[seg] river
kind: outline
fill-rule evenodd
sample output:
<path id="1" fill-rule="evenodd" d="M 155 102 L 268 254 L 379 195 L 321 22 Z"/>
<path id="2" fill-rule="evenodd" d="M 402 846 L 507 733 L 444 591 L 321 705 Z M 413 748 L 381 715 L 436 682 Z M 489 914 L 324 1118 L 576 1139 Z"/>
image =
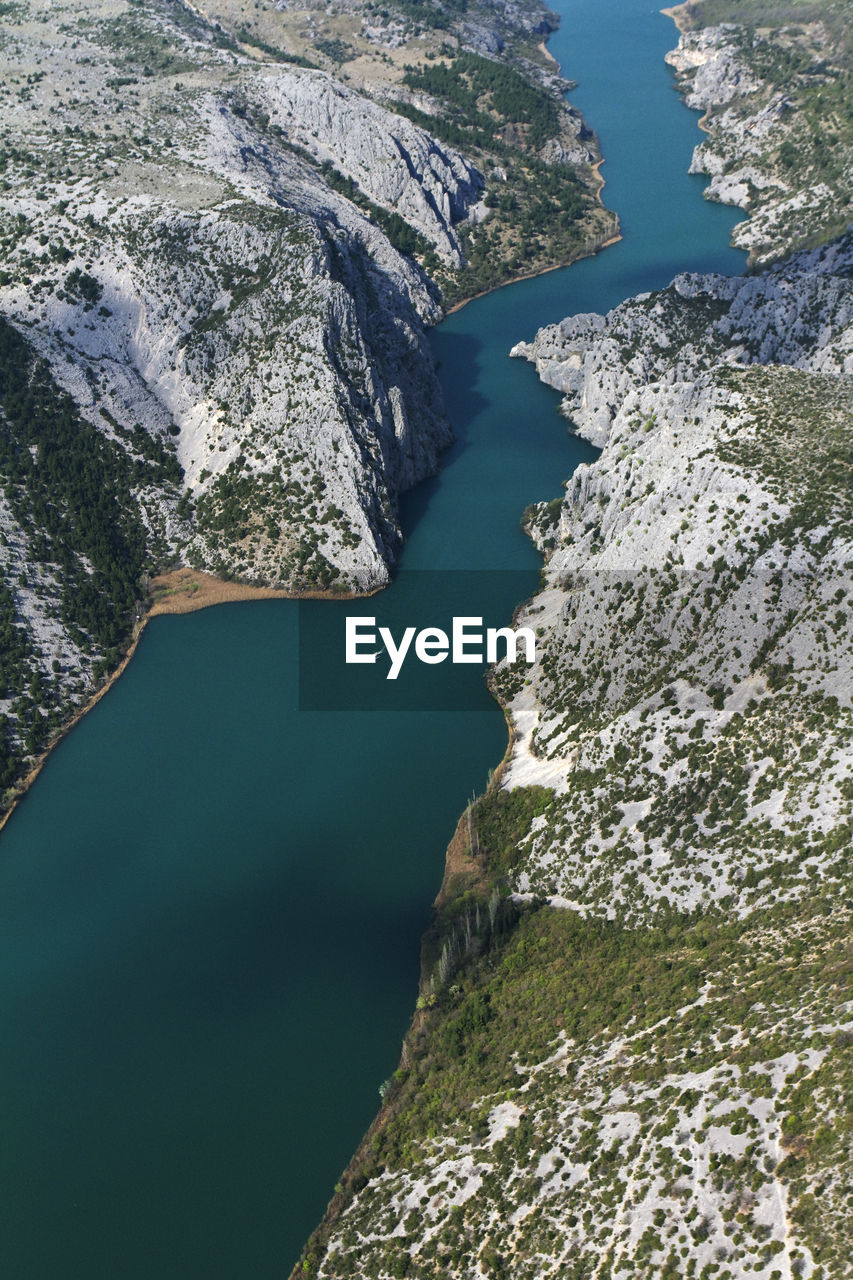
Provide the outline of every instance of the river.
<path id="1" fill-rule="evenodd" d="M 419 939 L 442 874 L 444 848 L 469 795 L 482 789 L 507 745 L 504 719 L 473 671 L 458 711 L 421 689 L 401 708 L 359 711 L 332 697 L 332 710 L 299 710 L 299 615 L 314 636 L 340 604 L 245 603 L 152 622 L 122 680 L 58 748 L 0 840 L 0 1254 L 8 1280 L 263 1280 L 284 1275 L 325 1207 L 336 1179 L 376 1110 L 379 1084 L 394 1068 L 416 991 Z M 440 475 L 406 496 L 404 574 L 363 612 L 400 619 L 426 590 L 432 608 L 464 598 L 466 612 L 508 614 L 537 581 L 538 558 L 518 527 L 525 504 L 559 495 L 561 482 L 594 451 L 566 433 L 554 393 L 540 385 L 530 365 L 506 358 L 511 344 L 571 312 L 606 309 L 630 294 L 664 284 L 680 269 L 742 270 L 743 256 L 725 247 L 736 213 L 701 201 L 701 179 L 686 176 L 697 119 L 680 104 L 662 54 L 675 43 L 675 28 L 643 0 L 557 0 L 563 24 L 548 46 L 580 87 L 571 97 L 602 136 L 606 203 L 621 216 L 624 240 L 595 258 L 496 292 L 449 317 L 432 335 L 457 440 Z"/>

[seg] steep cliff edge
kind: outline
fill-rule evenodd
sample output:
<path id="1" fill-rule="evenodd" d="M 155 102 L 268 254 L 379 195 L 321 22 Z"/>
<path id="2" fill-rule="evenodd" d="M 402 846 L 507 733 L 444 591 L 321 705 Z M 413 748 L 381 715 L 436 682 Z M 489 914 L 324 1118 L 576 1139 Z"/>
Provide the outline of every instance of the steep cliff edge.
<path id="1" fill-rule="evenodd" d="M 576 315 L 539 330 L 532 343 L 518 342 L 510 354 L 532 360 L 541 379 L 565 395 L 561 407 L 577 432 L 600 448 L 634 415 L 663 394 L 672 402 L 695 395 L 699 379 L 723 366 L 780 365 L 821 374 L 853 374 L 853 308 L 850 285 L 849 238 L 812 253 L 800 254 L 757 275 L 738 277 L 686 274 L 677 277 L 666 290 L 632 299 L 605 315 Z"/>
<path id="2" fill-rule="evenodd" d="M 457 267 L 463 264 L 463 257 L 455 224 L 465 221 L 480 199 L 484 184 L 482 177 L 458 152 L 441 144 L 405 117 L 391 118 L 387 109 L 358 95 L 323 72 L 287 72 L 279 69 L 274 76 L 265 76 L 260 83 L 260 99 L 268 109 L 270 121 L 320 161 L 332 163 L 376 203 L 399 214 L 447 260 Z"/>
<path id="3" fill-rule="evenodd" d="M 37 751 L 120 657 L 154 569 L 179 562 L 283 589 L 369 589 L 385 582 L 399 546 L 396 494 L 436 469 L 439 452 L 451 439 L 423 328 L 440 314 L 435 288 L 362 209 L 327 185 L 319 168 L 297 154 L 263 114 L 277 81 L 238 52 L 217 44 L 204 24 L 172 4 L 71 5 L 49 14 L 21 5 L 5 18 L 12 34 L 5 47 L 0 299 L 3 314 L 4 586 L 13 661 L 4 667 L 4 783 L 12 782 L 21 755 Z M 441 179 L 464 173 L 472 194 L 478 178 L 455 153 L 433 149 L 428 199 L 450 201 Z M 391 148 L 400 120 L 377 107 L 361 124 L 369 146 Z M 85 514 L 99 483 L 114 506 L 93 532 Z M 414 187 L 427 201 L 426 175 L 413 164 L 394 186 L 399 201 Z M 317 72 L 281 70 L 288 86 L 301 74 L 318 100 Z M 48 512 L 61 505 L 75 517 L 56 530 Z M 454 177 L 454 214 L 464 215 L 465 195 Z M 38 401 L 38 432 L 26 406 Z"/>
<path id="4" fill-rule="evenodd" d="M 567 327 L 563 350 L 572 387 L 567 403 L 598 432 L 606 409 L 614 407 L 601 460 L 576 470 L 564 502 L 530 512 L 531 529 L 547 553 L 550 589 L 532 602 L 546 654 L 528 686 L 512 694 L 508 709 L 519 734 L 509 771 L 510 785 L 543 783 L 574 796 L 563 816 L 566 844 L 533 841 L 518 885 L 641 920 L 660 898 L 683 911 L 721 901 L 730 913 L 744 910 L 767 892 L 762 880 L 771 874 L 782 898 L 806 890 L 811 876 L 829 884 L 851 841 L 849 790 L 853 636 L 845 604 L 852 589 L 848 469 L 853 422 L 853 238 L 796 257 L 757 278 L 681 277 L 665 292 L 629 301 L 605 318 Z M 556 377 L 560 336 L 544 333 L 549 381 Z"/>

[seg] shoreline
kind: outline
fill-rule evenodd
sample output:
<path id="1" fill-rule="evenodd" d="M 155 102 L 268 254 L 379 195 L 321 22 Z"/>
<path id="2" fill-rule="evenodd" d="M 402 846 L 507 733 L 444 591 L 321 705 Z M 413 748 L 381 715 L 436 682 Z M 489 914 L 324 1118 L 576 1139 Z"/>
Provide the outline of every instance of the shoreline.
<path id="1" fill-rule="evenodd" d="M 468 810 L 467 806 L 459 818 L 453 835 L 446 848 L 443 876 L 439 890 L 432 904 L 433 913 L 455 897 L 450 891 L 450 884 L 456 875 L 472 875 L 475 879 L 475 883 L 480 881 L 485 867 L 469 848 L 463 848 L 466 833 L 463 827 Z M 475 798 L 475 802 L 499 788 L 511 759 L 514 748 L 518 740 L 518 734 L 505 706 L 500 702 L 494 691 L 489 689 L 504 715 L 508 738 L 506 749 L 500 762 L 491 775 L 483 792 Z M 423 958 L 423 947 L 428 935 L 428 929 L 422 939 L 422 949 L 419 979 L 419 994 L 423 993 L 425 976 Z"/>
<path id="2" fill-rule="evenodd" d="M 55 749 L 111 689 L 127 668 L 137 649 L 148 622 L 155 617 L 186 614 L 222 604 L 274 599 L 283 600 L 319 599 L 342 600 L 366 599 L 384 588 L 379 587 L 365 593 L 351 592 L 311 591 L 296 593 L 280 589 L 226 581 L 208 573 L 186 567 L 153 577 L 149 592 L 150 604 L 133 628 L 129 645 L 116 667 L 33 761 L 26 775 L 12 788 L 13 796 L 8 807 L 0 816 L 0 833 L 26 796 Z"/>
<path id="3" fill-rule="evenodd" d="M 680 33 L 685 33 L 688 29 L 686 22 L 688 7 L 688 3 L 681 3 L 674 6 L 662 8 L 659 12 L 673 21 Z"/>
<path id="4" fill-rule="evenodd" d="M 680 34 L 686 33 L 689 29 L 684 20 L 688 10 L 688 3 L 683 3 L 672 7 L 664 8 L 658 11 L 673 22 Z M 705 134 L 710 134 L 710 129 L 707 123 L 711 114 L 712 107 L 708 107 L 699 117 L 696 122 L 699 130 Z M 678 79 L 679 73 L 673 66 L 676 83 L 676 87 L 683 105 L 689 110 L 700 110 L 695 108 L 687 107 L 684 90 Z M 695 173 L 703 178 L 707 178 L 711 175 L 700 170 Z M 747 219 L 750 215 L 744 205 L 731 206 L 743 209 Z M 747 266 L 750 266 L 751 254 L 747 261 Z M 688 169 L 688 174 L 693 170 Z"/>
<path id="5" fill-rule="evenodd" d="M 559 70 L 560 65 L 559 62 L 551 52 L 547 49 L 546 40 L 544 39 L 538 43 L 537 48 L 549 62 L 553 63 Z"/>
<path id="6" fill-rule="evenodd" d="M 130 645 L 116 668 L 96 690 L 84 705 L 77 710 L 69 721 L 58 731 L 57 735 L 31 765 L 30 770 L 21 781 L 14 786 L 14 797 L 6 810 L 0 817 L 0 832 L 1 832 L 27 794 L 54 750 L 94 707 L 109 690 L 125 670 L 135 652 L 141 638 L 147 620 L 147 616 L 134 626 Z"/>
<path id="7" fill-rule="evenodd" d="M 598 183 L 595 195 L 599 208 L 606 213 L 611 213 L 616 221 L 616 234 L 608 238 L 595 248 L 586 250 L 564 261 L 524 273 L 480 291 L 454 304 L 444 312 L 444 318 L 456 313 L 472 302 L 512 285 L 569 267 L 577 262 L 596 255 L 603 250 L 621 241 L 623 237 L 619 228 L 618 213 L 607 209 L 603 202 L 601 193 L 606 185 L 606 179 L 600 174 L 601 167 L 606 161 L 606 157 L 602 156 L 591 166 Z"/>
<path id="8" fill-rule="evenodd" d="M 617 213 L 606 209 L 601 194 L 606 184 L 606 179 L 600 174 L 601 166 L 606 162 L 606 157 L 602 155 L 590 166 L 598 183 L 595 198 L 599 206 L 605 213 L 611 213 L 616 220 L 616 234 L 604 241 L 594 249 L 586 250 L 564 261 L 524 273 L 478 292 L 454 304 L 446 310 L 444 318 L 459 311 L 470 303 L 508 286 L 568 267 L 579 261 L 591 257 L 622 240 Z M 547 36 L 536 46 L 557 68 L 562 75 L 561 64 L 546 47 Z M 667 14 L 671 11 L 661 10 Z"/>
<path id="9" fill-rule="evenodd" d="M 437 912 L 456 896 L 449 891 L 452 880 L 459 875 L 473 878 L 473 885 L 481 883 L 484 869 L 483 861 L 472 854 L 467 842 L 467 807 L 460 815 L 445 851 L 443 876 L 438 892 L 432 904 L 432 919 L 420 938 L 419 972 L 416 1004 L 404 1034 L 397 1068 L 407 1068 L 410 1043 L 423 1028 L 429 1017 L 430 1009 L 420 1002 L 425 993 L 426 957 L 430 936 Z M 314 1239 L 335 1223 L 350 1201 L 349 1186 L 365 1163 L 369 1161 L 373 1137 L 382 1130 L 395 1114 L 392 1102 L 390 1106 L 381 1104 L 341 1174 L 335 1191 L 328 1203 L 322 1217 L 304 1245 L 286 1280 L 299 1280 L 304 1273 L 302 1264 Z M 503 756 L 477 801 L 500 785 L 518 736 L 505 707 L 490 690 L 504 716 L 508 734 L 508 742 Z"/>
<path id="10" fill-rule="evenodd" d="M 220 579 L 216 575 L 184 566 L 153 578 L 150 587 L 151 606 L 146 612 L 144 620 L 157 616 L 185 614 L 221 604 L 257 600 L 284 600 L 316 599 L 344 600 L 365 599 L 385 588 L 378 587 L 366 592 L 347 591 L 313 590 L 297 593 L 281 588 L 258 586 L 251 584 Z"/>
<path id="11" fill-rule="evenodd" d="M 673 22 L 680 34 L 685 34 L 689 29 L 685 20 L 688 10 L 688 6 L 686 2 L 670 7 L 662 8 L 659 12 Z M 705 124 L 710 114 L 710 108 L 701 114 L 697 122 L 698 128 L 703 132 L 709 132 Z M 685 94 L 678 82 L 679 73 L 674 66 L 672 69 L 676 78 L 676 86 L 683 105 L 687 105 L 685 101 Z"/>
<path id="12" fill-rule="evenodd" d="M 686 2 L 671 7 L 663 8 L 658 11 L 673 22 L 680 34 L 686 34 L 690 29 L 685 20 L 690 5 Z M 699 117 L 696 123 L 699 130 L 704 134 L 710 134 L 709 120 L 713 109 L 710 105 Z M 748 205 L 734 203 L 724 202 L 728 207 L 740 209 L 744 215 L 744 221 L 748 221 L 752 216 Z M 750 272 L 755 267 L 754 248 L 747 252 L 746 273 Z M 674 69 L 676 77 L 676 85 L 683 105 L 687 106 L 685 95 L 678 81 L 678 72 Z M 696 175 L 708 180 L 711 176 L 707 170 L 691 170 Z M 710 182 L 703 191 L 703 198 L 708 198 L 705 194 L 710 188 Z M 688 108 L 688 110 L 701 110 L 701 108 Z"/>
<path id="13" fill-rule="evenodd" d="M 470 303 L 503 289 L 530 279 L 534 279 L 551 272 L 567 268 L 579 261 L 595 256 L 604 249 L 622 241 L 621 231 L 604 241 L 597 247 L 584 252 L 563 262 L 557 263 L 517 276 L 472 295 L 452 305 L 445 313 L 445 318 L 461 310 Z M 605 161 L 597 162 L 596 168 Z"/>

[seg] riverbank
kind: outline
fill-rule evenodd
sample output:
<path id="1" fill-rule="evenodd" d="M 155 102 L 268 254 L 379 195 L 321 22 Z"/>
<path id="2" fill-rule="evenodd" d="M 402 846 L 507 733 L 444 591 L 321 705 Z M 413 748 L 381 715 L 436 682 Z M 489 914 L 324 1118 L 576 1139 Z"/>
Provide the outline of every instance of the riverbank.
<path id="1" fill-rule="evenodd" d="M 602 212 L 611 215 L 615 228 L 615 234 L 591 248 L 587 248 L 560 261 L 507 279 L 460 300 L 449 307 L 445 312 L 446 317 L 461 310 L 471 302 L 489 295 L 508 286 L 539 277 L 572 265 L 577 262 L 595 256 L 604 249 L 621 241 L 622 237 L 619 227 L 618 214 L 604 206 L 602 195 L 606 182 L 600 171 L 607 157 L 602 156 L 591 167 L 598 184 L 595 193 L 595 198 Z"/>
<path id="2" fill-rule="evenodd" d="M 547 60 L 559 69 L 559 62 L 547 48 L 545 41 L 543 39 L 537 46 L 537 48 Z"/>
<path id="3" fill-rule="evenodd" d="M 117 667 L 95 691 L 89 699 L 58 732 L 42 753 L 36 758 L 27 774 L 12 790 L 14 796 L 0 818 L 0 833 L 18 807 L 41 772 L 52 752 L 97 704 L 112 687 L 127 667 L 136 650 L 147 620 L 146 615 L 134 628 L 130 645 Z"/>
<path id="4" fill-rule="evenodd" d="M 507 731 L 507 746 L 500 763 L 490 774 L 485 792 L 471 801 L 459 817 L 452 836 L 446 847 L 442 880 L 432 908 L 432 918 L 421 939 L 418 998 L 403 1039 L 394 1080 L 407 1071 L 430 1013 L 434 997 L 430 998 L 431 975 L 436 961 L 436 943 L 443 913 L 452 910 L 452 903 L 467 893 L 487 893 L 490 886 L 485 852 L 472 844 L 470 819 L 473 805 L 500 786 L 517 741 L 517 734 L 511 719 L 502 704 Z M 308 1240 L 287 1280 L 299 1280 L 305 1273 L 305 1264 L 325 1246 L 331 1229 L 367 1177 L 374 1160 L 374 1141 L 396 1114 L 398 1109 L 393 1098 L 380 1107 L 339 1179 L 321 1220 Z"/>
<path id="5" fill-rule="evenodd" d="M 540 277 L 565 268 L 583 260 L 596 256 L 603 250 L 621 241 L 622 237 L 621 233 L 617 233 L 594 248 L 572 257 L 565 261 L 561 262 L 511 278 L 462 300 L 452 305 L 444 314 L 448 316 L 459 312 L 470 303 L 495 293 L 509 286 Z M 593 167 L 597 169 L 605 161 L 601 160 Z"/>
<path id="6" fill-rule="evenodd" d="M 663 8 L 659 12 L 673 21 L 679 31 L 683 33 L 688 30 L 687 15 L 689 6 L 685 3 L 675 6 Z"/>
<path id="7" fill-rule="evenodd" d="M 184 614 L 221 604 L 259 600 L 312 599 L 348 600 L 367 598 L 382 587 L 366 592 L 318 590 L 295 593 L 273 587 L 266 587 L 225 580 L 199 570 L 184 567 L 153 577 L 150 588 L 151 604 L 146 613 L 146 618 L 162 615 Z"/>

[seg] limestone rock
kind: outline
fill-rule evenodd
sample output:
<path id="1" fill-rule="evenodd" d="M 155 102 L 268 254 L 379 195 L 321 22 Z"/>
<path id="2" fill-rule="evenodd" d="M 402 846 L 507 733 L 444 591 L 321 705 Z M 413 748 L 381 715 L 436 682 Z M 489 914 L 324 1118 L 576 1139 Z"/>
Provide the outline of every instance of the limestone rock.
<path id="1" fill-rule="evenodd" d="M 306 149 L 320 161 L 328 161 L 356 183 L 372 201 L 399 214 L 455 266 L 462 263 L 462 255 L 453 224 L 467 219 L 470 209 L 479 201 L 483 186 L 481 175 L 457 152 L 441 144 L 409 120 L 361 96 L 323 72 L 277 68 L 275 73 L 258 78 L 257 93 L 273 124 L 280 126 L 288 138 Z"/>
<path id="2" fill-rule="evenodd" d="M 523 843 L 515 888 L 584 911 L 643 921 L 659 905 L 685 912 L 722 902 L 737 913 L 809 892 L 821 878 L 836 879 L 853 818 L 844 779 L 853 762 L 853 616 L 843 606 L 853 592 L 848 458 L 853 421 L 853 235 L 751 277 L 682 275 L 660 293 L 637 296 L 605 316 L 573 316 L 514 350 L 534 361 L 543 379 L 566 392 L 565 407 L 584 435 L 603 445 L 600 459 L 575 470 L 562 502 L 532 508 L 529 529 L 548 558 L 545 585 L 519 617 L 538 631 L 540 658 L 523 683 L 505 668 L 498 676 L 516 733 L 507 786 L 551 786 L 558 797 L 547 821 Z M 770 860 L 776 865 L 772 882 L 760 878 Z M 814 708 L 814 737 L 801 723 Z"/>

